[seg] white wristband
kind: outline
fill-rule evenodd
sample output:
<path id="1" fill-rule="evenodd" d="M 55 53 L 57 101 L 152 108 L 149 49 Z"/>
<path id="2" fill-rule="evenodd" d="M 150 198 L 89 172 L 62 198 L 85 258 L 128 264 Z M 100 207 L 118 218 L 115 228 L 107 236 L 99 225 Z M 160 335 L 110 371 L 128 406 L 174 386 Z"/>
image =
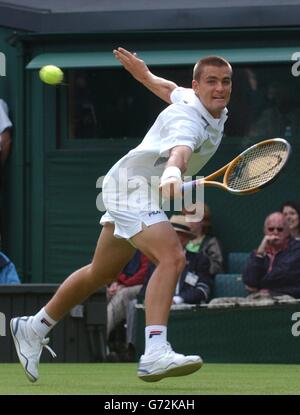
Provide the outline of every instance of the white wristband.
<path id="1" fill-rule="evenodd" d="M 168 180 L 169 179 L 173 177 L 181 180 L 181 171 L 178 167 L 172 166 L 168 166 L 164 171 L 161 177 L 161 182 L 162 184 Z"/>

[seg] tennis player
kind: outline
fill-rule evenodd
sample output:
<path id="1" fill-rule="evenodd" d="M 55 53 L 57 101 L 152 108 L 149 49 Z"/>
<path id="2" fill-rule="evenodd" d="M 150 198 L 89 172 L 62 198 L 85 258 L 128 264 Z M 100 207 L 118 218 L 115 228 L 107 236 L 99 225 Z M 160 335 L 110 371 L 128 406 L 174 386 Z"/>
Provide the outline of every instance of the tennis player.
<path id="1" fill-rule="evenodd" d="M 72 274 L 64 281 L 48 304 L 35 315 L 28 317 L 16 317 L 11 320 L 11 329 L 19 359 L 30 381 L 34 382 L 39 378 L 38 367 L 42 348 L 45 347 L 53 353 L 47 344 L 46 335 L 74 306 L 81 303 L 99 288 L 116 280 L 117 276 L 132 257 L 137 247 L 157 265 L 147 287 L 145 299 L 146 318 L 145 339 L 145 351 L 139 360 L 138 377 L 145 381 L 157 381 L 165 377 L 186 375 L 194 372 L 202 366 L 202 359 L 199 355 L 186 356 L 174 352 L 167 340 L 167 322 L 174 292 L 178 278 L 185 265 L 185 256 L 175 231 L 159 203 L 158 186 L 164 200 L 181 195 L 182 175 L 194 175 L 205 165 L 215 152 L 220 144 L 227 115 L 226 106 L 230 99 L 232 82 L 232 69 L 229 63 L 221 57 L 212 56 L 201 59 L 194 67 L 192 85 L 191 89 L 179 88 L 175 83 L 153 75 L 143 61 L 133 54 L 122 48 L 113 51 L 115 56 L 132 75 L 152 92 L 171 104 L 161 112 L 141 143 L 116 163 L 108 173 L 103 182 L 103 201 L 107 210 L 100 220 L 103 227 L 97 244 L 92 262 Z"/>

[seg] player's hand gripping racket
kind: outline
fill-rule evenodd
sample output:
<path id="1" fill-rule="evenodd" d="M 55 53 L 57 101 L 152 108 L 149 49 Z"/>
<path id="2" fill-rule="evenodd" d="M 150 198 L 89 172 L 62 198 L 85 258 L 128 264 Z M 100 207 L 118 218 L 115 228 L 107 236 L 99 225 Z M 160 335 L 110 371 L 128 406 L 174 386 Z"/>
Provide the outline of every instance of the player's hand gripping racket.
<path id="1" fill-rule="evenodd" d="M 276 179 L 288 161 L 291 151 L 291 146 L 287 141 L 281 138 L 275 138 L 262 141 L 248 148 L 226 165 L 212 174 L 204 178 L 188 182 L 183 184 L 183 192 L 190 191 L 200 185 L 219 188 L 235 194 L 241 195 L 253 193 L 268 185 Z M 223 182 L 213 180 L 223 175 Z"/>

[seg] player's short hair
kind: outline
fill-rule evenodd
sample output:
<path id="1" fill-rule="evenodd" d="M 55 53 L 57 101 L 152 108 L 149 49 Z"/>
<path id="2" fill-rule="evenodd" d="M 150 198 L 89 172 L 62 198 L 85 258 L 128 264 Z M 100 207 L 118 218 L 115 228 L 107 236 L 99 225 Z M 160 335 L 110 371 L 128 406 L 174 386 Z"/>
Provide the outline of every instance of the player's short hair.
<path id="1" fill-rule="evenodd" d="M 195 65 L 193 71 L 193 79 L 197 81 L 199 81 L 202 72 L 204 67 L 207 66 L 212 66 L 221 67 L 226 66 L 230 68 L 230 69 L 232 73 L 232 68 L 229 62 L 225 59 L 221 57 L 213 55 L 202 58 Z"/>

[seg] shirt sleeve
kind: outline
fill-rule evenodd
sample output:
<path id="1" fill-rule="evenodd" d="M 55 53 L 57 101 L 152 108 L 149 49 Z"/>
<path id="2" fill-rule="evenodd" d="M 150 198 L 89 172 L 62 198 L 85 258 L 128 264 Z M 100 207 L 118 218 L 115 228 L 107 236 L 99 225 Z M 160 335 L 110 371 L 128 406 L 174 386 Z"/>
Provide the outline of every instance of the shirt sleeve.
<path id="1" fill-rule="evenodd" d="M 169 157 L 170 150 L 176 146 L 183 145 L 190 147 L 193 152 L 200 147 L 205 138 L 205 134 L 197 116 L 188 112 L 193 110 L 186 108 L 184 104 L 175 104 L 168 107 L 164 114 L 164 120 L 163 125 L 160 131 L 160 157 Z"/>
<path id="2" fill-rule="evenodd" d="M 189 99 L 194 93 L 194 91 L 190 88 L 188 88 L 178 87 L 174 89 L 171 94 L 170 97 L 172 103 L 177 103 L 181 102 L 185 99 Z"/>
<path id="3" fill-rule="evenodd" d="M 11 262 L 9 262 L 5 267 L 0 270 L 0 284 L 20 284 L 20 280 L 15 267 L 13 263 Z"/>
<path id="4" fill-rule="evenodd" d="M 1 98 L 0 100 L 0 134 L 6 129 L 13 126 L 8 116 L 8 107 L 6 103 Z"/>

